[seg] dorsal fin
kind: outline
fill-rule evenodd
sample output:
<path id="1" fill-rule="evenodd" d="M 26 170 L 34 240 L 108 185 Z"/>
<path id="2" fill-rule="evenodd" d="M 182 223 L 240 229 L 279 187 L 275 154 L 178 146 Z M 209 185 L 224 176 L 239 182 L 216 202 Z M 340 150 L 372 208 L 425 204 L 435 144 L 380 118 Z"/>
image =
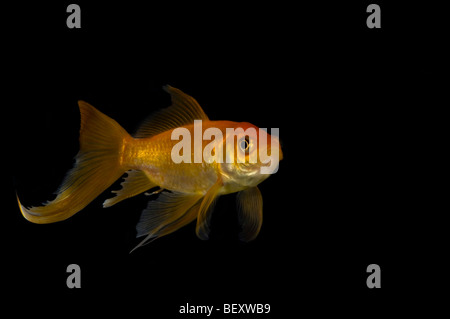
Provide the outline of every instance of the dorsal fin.
<path id="1" fill-rule="evenodd" d="M 207 116 L 194 98 L 173 87 L 167 85 L 162 88 L 171 95 L 172 105 L 155 113 L 150 116 L 143 122 L 134 135 L 137 138 L 144 138 L 159 134 L 168 130 L 186 125 L 192 124 L 196 120 L 202 120 L 206 121 L 209 120 Z"/>

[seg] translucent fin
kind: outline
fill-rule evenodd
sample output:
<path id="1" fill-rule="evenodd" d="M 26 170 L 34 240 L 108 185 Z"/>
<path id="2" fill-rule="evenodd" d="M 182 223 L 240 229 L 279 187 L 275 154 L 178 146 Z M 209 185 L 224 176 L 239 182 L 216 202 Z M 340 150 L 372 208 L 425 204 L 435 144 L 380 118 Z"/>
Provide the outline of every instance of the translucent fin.
<path id="1" fill-rule="evenodd" d="M 137 231 L 137 237 L 148 235 L 138 246 L 136 246 L 133 250 L 143 245 L 148 241 L 171 233 L 195 219 L 197 215 L 197 209 L 192 209 L 203 196 L 199 195 L 186 194 L 178 192 L 162 192 L 157 199 L 149 202 L 147 208 L 143 211 L 139 222 L 136 227 Z"/>
<path id="2" fill-rule="evenodd" d="M 263 202 L 261 193 L 257 187 L 252 187 L 239 192 L 237 195 L 237 203 L 239 215 L 239 219 L 242 229 L 242 230 L 239 236 L 241 240 L 247 242 L 252 240 L 256 238 L 260 230 L 262 223 Z"/>
<path id="3" fill-rule="evenodd" d="M 131 170 L 127 172 L 128 175 L 122 183 L 121 182 L 122 189 L 115 191 L 111 192 L 116 194 L 116 196 L 108 199 L 103 203 L 103 207 L 108 207 L 112 206 L 121 201 L 139 194 L 157 186 L 159 186 L 152 182 L 144 171 L 135 170 Z"/>
<path id="4" fill-rule="evenodd" d="M 219 178 L 215 184 L 209 189 L 202 201 L 199 210 L 197 220 L 196 233 L 198 237 L 203 240 L 209 239 L 209 234 L 210 230 L 209 226 L 211 217 L 214 207 L 216 201 L 218 197 L 218 194 L 223 184 L 221 179 Z"/>
<path id="5" fill-rule="evenodd" d="M 86 206 L 123 174 L 125 170 L 121 166 L 120 161 L 124 142 L 127 138 L 131 138 L 125 130 L 115 121 L 85 102 L 79 100 L 79 106 L 81 114 L 80 143 L 80 150 L 75 159 L 75 165 L 66 175 L 61 186 L 56 192 L 57 196 L 54 200 L 46 202 L 43 206 L 27 208 L 23 206 L 17 196 L 19 207 L 24 217 L 31 222 L 40 224 L 57 222 L 69 218 Z"/>
<path id="6" fill-rule="evenodd" d="M 151 196 L 157 194 L 158 194 L 164 190 L 164 189 L 161 188 L 157 190 L 150 193 L 151 192 L 147 192 L 143 194 L 147 196 Z"/>
<path id="7" fill-rule="evenodd" d="M 207 116 L 195 99 L 180 90 L 167 85 L 162 88 L 171 95 L 172 105 L 153 114 L 144 121 L 134 135 L 137 138 L 144 138 L 156 135 L 171 129 L 194 123 L 196 119 L 205 121 L 209 120 Z"/>

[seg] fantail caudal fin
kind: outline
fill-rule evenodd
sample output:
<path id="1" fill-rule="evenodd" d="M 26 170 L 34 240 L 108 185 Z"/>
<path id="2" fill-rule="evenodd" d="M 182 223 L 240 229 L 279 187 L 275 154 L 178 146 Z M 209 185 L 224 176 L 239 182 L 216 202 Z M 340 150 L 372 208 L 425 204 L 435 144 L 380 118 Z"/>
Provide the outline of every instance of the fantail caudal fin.
<path id="1" fill-rule="evenodd" d="M 75 159 L 75 166 L 68 172 L 56 193 L 56 199 L 47 202 L 42 206 L 25 208 L 17 197 L 19 207 L 24 217 L 31 222 L 41 224 L 57 222 L 69 218 L 86 206 L 123 174 L 126 170 L 121 164 L 124 144 L 131 136 L 114 120 L 99 111 L 84 101 L 78 101 L 81 115 L 80 139 L 80 150 Z"/>

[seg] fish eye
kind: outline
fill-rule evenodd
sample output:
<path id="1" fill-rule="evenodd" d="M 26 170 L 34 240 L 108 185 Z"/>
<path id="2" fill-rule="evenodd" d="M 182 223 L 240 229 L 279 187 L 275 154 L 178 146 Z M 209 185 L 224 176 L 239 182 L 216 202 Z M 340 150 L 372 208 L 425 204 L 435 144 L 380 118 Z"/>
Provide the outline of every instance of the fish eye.
<path id="1" fill-rule="evenodd" d="M 247 135 L 245 138 L 241 139 L 240 144 L 239 142 L 240 149 L 244 152 L 248 152 L 250 147 L 249 137 Z"/>

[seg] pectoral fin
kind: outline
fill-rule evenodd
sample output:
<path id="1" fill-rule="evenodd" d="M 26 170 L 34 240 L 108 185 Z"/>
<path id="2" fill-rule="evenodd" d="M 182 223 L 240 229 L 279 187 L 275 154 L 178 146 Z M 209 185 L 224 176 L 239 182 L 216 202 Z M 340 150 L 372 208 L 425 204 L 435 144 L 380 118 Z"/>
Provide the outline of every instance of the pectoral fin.
<path id="1" fill-rule="evenodd" d="M 242 230 L 239 236 L 241 240 L 247 242 L 252 240 L 256 238 L 260 230 L 262 223 L 263 217 L 262 219 L 263 204 L 262 195 L 257 187 L 253 187 L 245 190 L 241 191 L 237 194 L 237 204 L 238 208 L 239 220 Z"/>
<path id="2" fill-rule="evenodd" d="M 196 233 L 199 238 L 203 240 L 209 239 L 209 231 L 210 233 L 209 225 L 212 212 L 216 201 L 218 197 L 219 191 L 223 185 L 222 180 L 219 178 L 216 182 L 208 191 L 204 197 L 201 203 L 198 214 L 197 220 Z"/>

